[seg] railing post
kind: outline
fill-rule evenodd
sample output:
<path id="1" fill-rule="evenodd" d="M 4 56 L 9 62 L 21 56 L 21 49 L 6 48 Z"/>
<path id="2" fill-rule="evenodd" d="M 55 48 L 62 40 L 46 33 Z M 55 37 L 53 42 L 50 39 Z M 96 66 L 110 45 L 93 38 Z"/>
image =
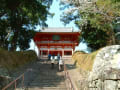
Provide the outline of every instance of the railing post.
<path id="1" fill-rule="evenodd" d="M 64 69 L 66 81 L 67 79 L 69 81 L 68 84 L 68 90 L 75 90 L 70 77 L 65 64 L 64 65 Z"/>
<path id="2" fill-rule="evenodd" d="M 16 79 L 15 81 L 15 90 L 16 90 Z"/>
<path id="3" fill-rule="evenodd" d="M 17 86 L 16 88 L 17 84 L 17 80 L 22 79 L 22 83 L 21 88 L 24 88 L 24 73 L 18 77 L 13 81 L 11 82 L 2 89 L 3 90 L 5 90 L 12 85 L 14 85 L 13 89 L 14 87 L 14 90 L 16 90 Z"/>
<path id="4" fill-rule="evenodd" d="M 24 75 L 23 73 L 22 80 L 22 88 L 24 88 Z"/>

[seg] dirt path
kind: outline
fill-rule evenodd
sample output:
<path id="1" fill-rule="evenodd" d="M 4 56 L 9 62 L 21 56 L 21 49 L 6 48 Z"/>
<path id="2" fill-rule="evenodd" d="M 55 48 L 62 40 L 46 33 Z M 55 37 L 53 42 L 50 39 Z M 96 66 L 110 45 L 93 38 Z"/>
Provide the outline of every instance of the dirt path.
<path id="1" fill-rule="evenodd" d="M 74 61 L 70 60 L 66 60 L 65 62 L 67 69 L 68 72 L 72 81 L 73 87 L 74 85 L 75 90 L 82 90 L 80 88 L 82 87 L 79 87 L 80 85 L 79 86 L 80 82 L 80 80 L 81 82 L 83 78 L 80 73 L 79 68 L 76 68 Z"/>

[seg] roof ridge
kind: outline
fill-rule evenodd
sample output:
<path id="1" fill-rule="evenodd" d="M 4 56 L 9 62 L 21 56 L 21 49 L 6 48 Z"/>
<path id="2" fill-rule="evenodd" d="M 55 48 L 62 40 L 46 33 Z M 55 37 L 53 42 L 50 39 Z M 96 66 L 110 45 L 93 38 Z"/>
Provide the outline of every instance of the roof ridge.
<path id="1" fill-rule="evenodd" d="M 47 27 L 49 28 L 45 28 L 40 31 L 42 32 L 73 32 L 73 28 L 71 27 Z"/>

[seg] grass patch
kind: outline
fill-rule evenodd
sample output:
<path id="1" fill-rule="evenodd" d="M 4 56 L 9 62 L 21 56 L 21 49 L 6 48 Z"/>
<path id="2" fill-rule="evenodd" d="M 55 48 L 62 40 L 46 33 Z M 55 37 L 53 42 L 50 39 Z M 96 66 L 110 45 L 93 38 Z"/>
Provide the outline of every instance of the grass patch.
<path id="1" fill-rule="evenodd" d="M 73 59 L 76 63 L 77 61 L 76 66 L 83 70 L 87 71 L 91 71 L 94 63 L 94 60 L 99 50 L 94 52 L 93 52 L 89 54 L 82 52 L 78 51 L 73 54 L 72 59 L 72 61 Z"/>
<path id="2" fill-rule="evenodd" d="M 8 51 L 5 50 L 0 48 L 0 66 L 5 68 L 9 70 L 14 69 L 23 65 L 27 63 L 37 59 L 36 53 L 35 52 L 30 50 L 31 51 L 18 51 L 14 52 Z"/>

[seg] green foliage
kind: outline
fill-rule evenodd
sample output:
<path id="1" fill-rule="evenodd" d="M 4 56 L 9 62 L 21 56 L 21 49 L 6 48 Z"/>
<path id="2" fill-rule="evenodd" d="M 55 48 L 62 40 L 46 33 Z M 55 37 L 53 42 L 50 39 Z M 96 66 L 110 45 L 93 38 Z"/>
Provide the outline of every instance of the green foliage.
<path id="1" fill-rule="evenodd" d="M 82 27 L 81 30 L 82 31 L 81 34 L 81 39 L 83 39 L 87 42 L 88 46 L 92 48 L 94 50 L 96 50 L 100 48 L 101 47 L 105 46 L 107 43 L 108 42 L 106 42 L 108 37 L 106 32 L 96 27 L 93 27 L 90 22 L 87 22 L 87 24 L 85 24 L 82 26 L 80 27 Z"/>
<path id="2" fill-rule="evenodd" d="M 8 44 L 8 42 L 5 38 L 7 34 L 8 33 L 4 30 L 8 28 L 6 27 L 7 25 L 7 21 L 1 20 L 0 25 L 0 46 L 6 48 L 6 47 Z"/>
<path id="3" fill-rule="evenodd" d="M 84 0 L 83 1 L 83 3 L 81 0 L 74 0 L 76 1 L 71 0 L 67 0 L 69 4 L 69 5 L 73 5 L 68 7 L 69 9 L 67 10 L 71 10 L 70 13 L 63 14 L 62 18 L 61 20 L 66 24 L 74 20 L 77 27 L 78 26 L 81 30 L 81 35 L 80 37 L 85 40 L 86 43 L 87 41 L 88 46 L 92 48 L 93 49 L 97 49 L 106 45 L 117 44 L 118 44 L 116 40 L 115 39 L 115 35 L 114 28 L 112 28 L 116 25 L 113 26 L 113 22 L 115 21 L 117 17 L 120 17 L 120 0 L 96 0 L 98 1 L 91 0 L 87 4 L 87 1 L 84 2 Z M 90 21 L 90 25 L 88 26 L 87 24 L 89 23 L 86 21 Z M 75 14 L 71 13 L 73 12 L 78 12 Z M 68 5 L 67 3 L 66 5 Z M 74 4 L 74 8 L 73 6 Z M 77 19 L 76 17 L 77 15 Z M 75 8 L 77 9 L 74 9 Z"/>
<path id="4" fill-rule="evenodd" d="M 53 15 L 49 12 L 49 8 L 52 3 L 52 0 L 11 0 L 0 0 L 0 47 L 3 47 L 7 49 L 10 48 L 12 50 L 16 50 L 17 47 L 20 47 L 21 50 L 25 50 L 25 49 L 29 48 L 29 43 L 30 41 L 33 37 L 35 32 L 34 30 L 37 24 L 43 27 L 46 27 L 47 25 L 45 21 L 47 20 L 47 16 L 50 15 L 50 16 Z"/>

